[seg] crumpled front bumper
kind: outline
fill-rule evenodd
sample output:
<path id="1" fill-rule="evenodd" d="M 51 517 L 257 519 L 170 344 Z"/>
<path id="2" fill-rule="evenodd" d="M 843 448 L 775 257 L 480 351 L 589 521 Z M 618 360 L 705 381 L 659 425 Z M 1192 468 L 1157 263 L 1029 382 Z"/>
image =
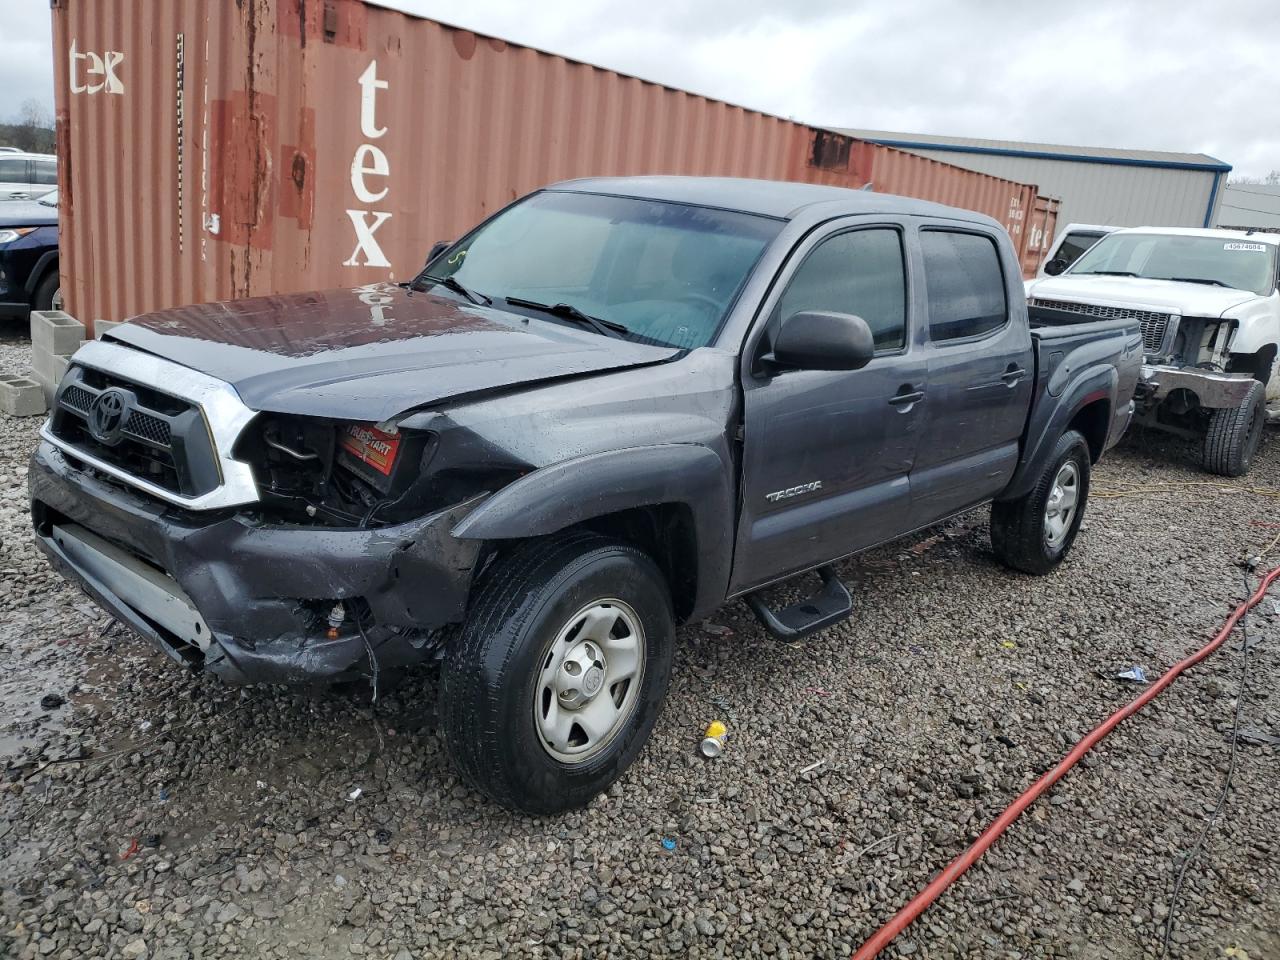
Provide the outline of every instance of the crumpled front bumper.
<path id="1" fill-rule="evenodd" d="M 1200 406 L 1212 409 L 1235 408 L 1243 403 L 1255 381 L 1251 375 L 1244 373 L 1230 374 L 1196 368 L 1167 365 L 1144 364 L 1141 371 L 1142 399 L 1147 406 L 1157 405 L 1176 390 L 1186 389 L 1198 398 Z"/>
<path id="2" fill-rule="evenodd" d="M 108 610 L 177 661 L 208 670 L 229 681 L 303 683 L 337 679 L 363 670 L 368 654 L 364 639 L 350 618 L 328 639 L 322 613 L 341 599 L 350 610 L 367 608 L 365 633 L 382 666 L 402 664 L 425 656 L 430 632 L 462 620 L 480 543 L 452 538 L 449 531 L 474 505 L 474 500 L 405 524 L 363 530 L 305 526 L 264 526 L 230 511 L 191 512 L 171 507 L 78 468 L 47 441 L 31 457 L 28 480 L 36 542 L 58 570 L 76 582 Z M 161 589 L 171 580 L 178 605 L 186 600 L 207 630 L 207 640 L 175 628 L 174 610 L 158 610 L 155 590 L 146 590 L 144 580 Z"/>

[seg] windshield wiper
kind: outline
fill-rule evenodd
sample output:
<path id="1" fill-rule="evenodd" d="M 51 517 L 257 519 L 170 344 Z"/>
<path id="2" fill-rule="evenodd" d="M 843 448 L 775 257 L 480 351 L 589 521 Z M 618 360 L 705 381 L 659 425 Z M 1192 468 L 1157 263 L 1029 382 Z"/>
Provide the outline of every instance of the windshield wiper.
<path id="1" fill-rule="evenodd" d="M 1229 285 L 1219 280 L 1210 278 L 1182 277 L 1165 277 L 1163 278 L 1154 278 L 1168 281 L 1192 283 L 1228 287 Z"/>
<path id="2" fill-rule="evenodd" d="M 421 279 L 439 284 L 461 295 L 473 304 L 480 305 L 488 305 L 492 303 L 491 298 L 477 291 L 472 291 L 451 275 L 443 278 L 428 275 Z"/>
<path id="3" fill-rule="evenodd" d="M 1135 277 L 1139 276 L 1136 273 L 1129 271 L 1093 270 L 1094 271 L 1078 271 L 1079 275 L 1095 275 L 1114 276 Z"/>
<path id="4" fill-rule="evenodd" d="M 591 327 L 599 334 L 609 336 L 623 336 L 631 334 L 631 330 L 623 324 L 590 315 L 570 304 L 562 302 L 547 304 L 518 297 L 504 297 L 505 301 L 509 304 L 543 311 L 549 314 L 578 322 Z"/>

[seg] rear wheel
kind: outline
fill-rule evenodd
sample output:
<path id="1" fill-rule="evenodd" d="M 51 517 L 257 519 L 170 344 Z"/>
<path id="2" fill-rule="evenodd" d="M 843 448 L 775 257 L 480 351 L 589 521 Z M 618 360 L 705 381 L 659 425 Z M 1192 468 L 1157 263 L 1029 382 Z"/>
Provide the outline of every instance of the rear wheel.
<path id="1" fill-rule="evenodd" d="M 995 502 L 991 514 L 991 537 L 995 553 L 1006 566 L 1040 576 L 1051 572 L 1063 560 L 1073 543 L 1083 517 L 1089 487 L 1091 461 L 1088 446 L 1082 435 L 1074 430 L 1065 433 L 1059 440 L 1042 475 L 1029 493 L 1015 500 Z"/>
<path id="2" fill-rule="evenodd" d="M 669 680 L 674 634 L 671 599 L 663 576 L 650 558 L 632 546 L 589 534 L 577 534 L 523 543 L 486 573 L 463 629 L 443 664 L 440 692 L 441 719 L 447 746 L 462 776 L 500 804 L 529 813 L 548 814 L 583 806 L 622 774 L 642 750 L 660 710 Z"/>
<path id="3" fill-rule="evenodd" d="M 1265 418 L 1265 386 L 1259 382 L 1253 382 L 1245 399 L 1238 407 L 1214 410 L 1211 416 L 1202 449 L 1202 464 L 1207 471 L 1223 476 L 1236 477 L 1247 473 L 1260 444 Z"/>
<path id="4" fill-rule="evenodd" d="M 53 269 L 44 276 L 37 287 L 33 299 L 33 309 L 42 311 L 55 310 L 60 310 L 62 306 L 59 275 L 57 270 Z"/>

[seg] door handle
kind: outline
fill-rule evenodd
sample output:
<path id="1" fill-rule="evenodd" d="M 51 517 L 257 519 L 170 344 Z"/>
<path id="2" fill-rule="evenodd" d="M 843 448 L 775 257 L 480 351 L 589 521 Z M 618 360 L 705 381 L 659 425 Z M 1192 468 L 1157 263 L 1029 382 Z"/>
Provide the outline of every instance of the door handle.
<path id="1" fill-rule="evenodd" d="M 923 391 L 915 390 L 917 391 L 899 392 L 889 399 L 888 404 L 896 406 L 911 405 L 923 399 L 925 395 Z"/>
<path id="2" fill-rule="evenodd" d="M 1006 371 L 1000 378 L 1007 386 L 1012 387 L 1022 380 L 1026 375 L 1025 369 L 1019 368 L 1015 368 Z"/>

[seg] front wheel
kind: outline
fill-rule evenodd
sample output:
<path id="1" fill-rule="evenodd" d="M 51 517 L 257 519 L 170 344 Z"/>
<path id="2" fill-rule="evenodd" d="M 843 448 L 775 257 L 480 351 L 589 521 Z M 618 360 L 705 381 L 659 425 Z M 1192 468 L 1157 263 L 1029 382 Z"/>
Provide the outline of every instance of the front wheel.
<path id="1" fill-rule="evenodd" d="M 43 311 L 62 309 L 62 298 L 58 271 L 54 269 L 45 275 L 37 287 L 33 299 L 33 309 Z"/>
<path id="2" fill-rule="evenodd" d="M 1266 415 L 1264 383 L 1254 382 L 1244 400 L 1238 407 L 1213 410 L 1202 448 L 1202 464 L 1207 471 L 1221 476 L 1236 477 L 1246 474 L 1259 447 Z"/>
<path id="3" fill-rule="evenodd" d="M 991 515 L 991 538 L 996 555 L 1006 566 L 1028 573 L 1039 575 L 1047 574 L 1057 567 L 1071 547 L 1083 517 L 1089 487 L 1091 459 L 1088 447 L 1082 435 L 1071 429 L 1060 438 L 1046 468 L 1031 491 L 1019 499 L 993 503 Z"/>
<path id="4" fill-rule="evenodd" d="M 674 638 L 673 610 L 666 582 L 652 559 L 634 547 L 590 534 L 576 534 L 523 543 L 486 571 L 466 623 L 447 656 L 441 674 L 440 710 L 446 745 L 462 776 L 501 805 L 529 813 L 550 814 L 582 806 L 622 775 L 641 750 L 657 718 L 669 682 Z"/>

